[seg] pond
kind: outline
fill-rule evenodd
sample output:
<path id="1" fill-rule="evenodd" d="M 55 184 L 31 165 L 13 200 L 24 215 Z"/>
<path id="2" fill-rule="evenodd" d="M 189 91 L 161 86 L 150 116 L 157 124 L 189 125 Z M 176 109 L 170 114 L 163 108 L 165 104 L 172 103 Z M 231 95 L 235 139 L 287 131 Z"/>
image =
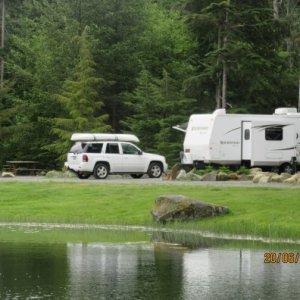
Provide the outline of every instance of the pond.
<path id="1" fill-rule="evenodd" d="M 290 246 L 277 245 L 273 248 L 265 244 L 249 243 L 237 245 L 231 242 L 198 238 L 196 245 L 193 241 L 190 246 L 186 241 L 182 244 L 176 244 L 165 235 L 139 232 L 124 232 L 92 230 L 50 230 L 15 228 L 0 228 L 0 299 L 273 299 L 300 299 L 300 263 L 264 263 L 265 252 L 282 253 L 286 251 L 297 254 L 298 245 Z"/>

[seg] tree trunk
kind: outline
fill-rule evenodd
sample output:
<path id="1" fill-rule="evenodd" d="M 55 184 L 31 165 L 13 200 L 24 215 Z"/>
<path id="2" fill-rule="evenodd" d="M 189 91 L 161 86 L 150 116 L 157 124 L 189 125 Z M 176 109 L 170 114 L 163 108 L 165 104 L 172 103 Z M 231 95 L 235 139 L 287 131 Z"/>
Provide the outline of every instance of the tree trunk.
<path id="1" fill-rule="evenodd" d="M 5 23 L 5 0 L 2 0 L 1 7 L 1 13 L 2 11 L 1 18 L 1 48 L 3 52 L 4 47 Z M 1 55 L 0 73 L 0 79 L 1 87 L 3 87 L 4 77 L 4 57 L 2 56 Z"/>
<path id="2" fill-rule="evenodd" d="M 273 0 L 273 14 L 275 19 L 278 19 L 279 17 L 279 13 L 278 0 Z"/>
<path id="3" fill-rule="evenodd" d="M 226 110 L 227 100 L 227 76 L 228 68 L 227 64 L 226 57 L 223 56 L 223 60 L 222 83 L 222 108 L 225 108 Z M 227 44 L 228 39 L 226 33 L 223 39 L 223 46 L 224 50 L 226 50 Z M 228 12 L 226 12 L 225 25 L 225 32 L 227 31 L 229 27 L 228 24 Z M 227 0 L 227 5 L 230 5 L 230 0 Z"/>
<path id="4" fill-rule="evenodd" d="M 221 73 L 219 70 L 220 60 L 220 55 L 218 55 L 217 62 L 217 68 L 218 70 L 216 76 L 217 76 L 216 89 L 216 109 L 221 108 Z M 217 49 L 219 50 L 221 47 L 221 29 L 219 26 L 218 31 L 218 40 Z"/>
<path id="5" fill-rule="evenodd" d="M 226 96 L 227 98 L 227 64 L 226 59 L 223 59 L 223 68 L 222 85 L 222 108 L 226 108 L 227 101 Z"/>

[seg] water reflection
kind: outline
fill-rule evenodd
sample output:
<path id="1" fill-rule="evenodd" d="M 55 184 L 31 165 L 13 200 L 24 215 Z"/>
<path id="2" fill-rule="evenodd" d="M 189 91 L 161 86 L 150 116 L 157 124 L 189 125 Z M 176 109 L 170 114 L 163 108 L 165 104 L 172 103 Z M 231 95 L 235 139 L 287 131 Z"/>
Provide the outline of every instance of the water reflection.
<path id="1" fill-rule="evenodd" d="M 263 264 L 264 252 L 254 250 L 222 249 L 204 246 L 197 249 L 190 249 L 178 246 L 158 242 L 150 243 L 71 243 L 65 244 L 7 243 L 1 242 L 0 247 L 0 299 L 32 299 L 36 298 L 45 299 L 273 299 L 300 299 L 300 287 L 298 283 L 300 272 L 299 264 Z"/>
<path id="2" fill-rule="evenodd" d="M 66 254 L 66 245 L 48 245 L 42 244 L 8 243 L 0 243 L 0 299 L 23 299 L 46 298 L 54 299 L 58 295 L 63 299 L 68 277 L 67 275 L 68 265 Z"/>
<path id="3" fill-rule="evenodd" d="M 182 284 L 182 253 L 160 245 L 147 244 L 123 245 L 83 244 L 68 244 L 68 256 L 70 275 L 70 282 L 69 299 L 83 299 L 93 291 L 92 297 L 96 299 L 154 299 L 153 297 L 158 296 L 164 299 L 177 299 L 182 294 L 181 290 Z"/>
<path id="4" fill-rule="evenodd" d="M 298 265 L 292 264 L 263 264 L 264 252 L 248 251 L 229 250 L 211 249 L 203 249 L 184 254 L 184 280 L 183 284 L 185 292 L 184 299 L 195 299 L 199 296 L 204 299 L 299 299 L 300 295 L 300 289 L 297 282 L 300 274 L 300 269 Z"/>
<path id="5" fill-rule="evenodd" d="M 290 264 L 263 264 L 263 252 L 251 251 L 208 249 L 189 250 L 177 249 L 160 243 L 152 245 L 76 245 L 68 244 L 68 250 L 70 277 L 70 290 L 68 295 L 70 299 L 84 299 L 86 295 L 98 299 L 230 299 L 300 299 L 300 288 L 297 282 L 300 274 L 299 266 Z"/>

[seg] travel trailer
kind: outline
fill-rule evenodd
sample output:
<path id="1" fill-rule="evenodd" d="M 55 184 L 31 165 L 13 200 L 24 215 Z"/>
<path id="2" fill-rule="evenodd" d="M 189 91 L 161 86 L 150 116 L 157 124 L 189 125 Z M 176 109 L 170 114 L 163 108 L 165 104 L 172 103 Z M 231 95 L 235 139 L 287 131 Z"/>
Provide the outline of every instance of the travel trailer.
<path id="1" fill-rule="evenodd" d="M 261 167 L 266 170 L 271 169 L 281 172 L 286 172 L 293 173 L 299 168 L 300 158 L 300 113 L 297 113 L 297 108 L 277 108 L 273 115 L 230 114 L 226 113 L 225 109 L 217 109 L 211 114 L 195 114 L 190 116 L 186 129 L 182 129 L 179 125 L 172 128 L 185 132 L 184 145 L 183 143 L 184 150 L 181 154 L 181 163 L 183 167 L 189 167 L 204 168 L 207 164 L 216 165 L 237 166 L 244 165 L 248 167 Z"/>

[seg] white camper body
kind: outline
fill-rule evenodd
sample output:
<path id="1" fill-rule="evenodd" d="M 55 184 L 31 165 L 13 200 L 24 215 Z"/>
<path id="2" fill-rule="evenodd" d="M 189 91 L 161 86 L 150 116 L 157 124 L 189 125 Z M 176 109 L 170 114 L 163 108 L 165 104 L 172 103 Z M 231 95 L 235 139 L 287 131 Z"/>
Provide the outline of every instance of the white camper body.
<path id="1" fill-rule="evenodd" d="M 245 165 L 251 167 L 257 166 L 266 167 L 284 167 L 293 165 L 290 161 L 294 161 L 294 166 L 300 162 L 300 115 L 295 108 L 278 108 L 273 115 L 228 114 L 227 115 L 225 109 L 219 109 L 211 114 L 199 114 L 191 115 L 187 127 L 184 142 L 184 150 L 181 156 L 181 163 L 184 165 L 200 167 L 207 164 L 232 165 Z"/>

